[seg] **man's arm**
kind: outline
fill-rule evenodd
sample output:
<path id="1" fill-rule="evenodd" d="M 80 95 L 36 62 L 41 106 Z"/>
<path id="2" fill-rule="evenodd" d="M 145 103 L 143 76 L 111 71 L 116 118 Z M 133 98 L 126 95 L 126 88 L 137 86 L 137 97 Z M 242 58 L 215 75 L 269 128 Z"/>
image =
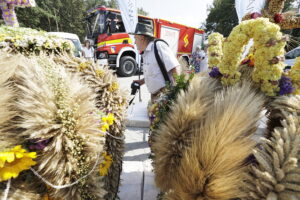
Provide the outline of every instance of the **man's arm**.
<path id="1" fill-rule="evenodd" d="M 133 80 L 133 82 L 136 82 L 140 84 L 138 85 L 143 85 L 145 82 L 144 77 L 143 79 L 137 80 Z"/>
<path id="2" fill-rule="evenodd" d="M 180 66 L 178 66 L 170 70 L 171 73 L 174 78 L 175 78 L 175 76 L 179 75 L 177 68 Z"/>

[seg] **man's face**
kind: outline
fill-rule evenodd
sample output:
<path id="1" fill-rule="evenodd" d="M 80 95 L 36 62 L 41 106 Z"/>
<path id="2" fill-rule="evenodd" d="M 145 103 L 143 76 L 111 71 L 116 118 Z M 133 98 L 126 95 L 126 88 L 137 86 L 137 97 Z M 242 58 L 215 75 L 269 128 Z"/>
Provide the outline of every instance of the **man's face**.
<path id="1" fill-rule="evenodd" d="M 145 43 L 145 39 L 144 36 L 140 35 L 136 35 L 134 36 L 135 40 L 135 44 L 136 44 L 138 50 L 140 51 L 144 51 L 146 47 Z"/>

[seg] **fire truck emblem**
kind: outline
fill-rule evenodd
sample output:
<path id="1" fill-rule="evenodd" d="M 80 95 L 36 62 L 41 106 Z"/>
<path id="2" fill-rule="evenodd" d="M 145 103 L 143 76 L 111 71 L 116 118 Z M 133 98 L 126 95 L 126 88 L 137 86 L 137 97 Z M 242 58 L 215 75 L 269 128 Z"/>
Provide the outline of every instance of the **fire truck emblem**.
<path id="1" fill-rule="evenodd" d="M 186 34 L 184 38 L 184 43 L 185 43 L 184 47 L 186 48 L 188 46 L 189 42 L 188 38 L 188 34 Z"/>
<path id="2" fill-rule="evenodd" d="M 111 52 L 114 53 L 116 52 L 116 46 L 112 46 L 111 48 Z"/>

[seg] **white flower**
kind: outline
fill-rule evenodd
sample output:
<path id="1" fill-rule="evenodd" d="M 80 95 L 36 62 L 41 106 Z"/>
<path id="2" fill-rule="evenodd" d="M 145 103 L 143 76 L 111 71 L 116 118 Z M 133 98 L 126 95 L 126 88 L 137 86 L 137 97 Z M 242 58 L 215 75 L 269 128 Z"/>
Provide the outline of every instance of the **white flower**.
<path id="1" fill-rule="evenodd" d="M 0 43 L 0 48 L 4 48 L 8 46 L 9 44 L 7 42 L 3 41 L 1 42 Z"/>

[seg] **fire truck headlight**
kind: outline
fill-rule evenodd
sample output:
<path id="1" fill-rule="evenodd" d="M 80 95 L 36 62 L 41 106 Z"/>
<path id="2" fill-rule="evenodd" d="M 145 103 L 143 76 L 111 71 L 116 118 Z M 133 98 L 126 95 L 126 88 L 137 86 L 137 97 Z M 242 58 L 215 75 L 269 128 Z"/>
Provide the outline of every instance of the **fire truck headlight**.
<path id="1" fill-rule="evenodd" d="M 107 54 L 105 52 L 101 52 L 101 54 L 100 52 L 98 58 L 101 59 L 106 59 L 107 58 Z"/>

